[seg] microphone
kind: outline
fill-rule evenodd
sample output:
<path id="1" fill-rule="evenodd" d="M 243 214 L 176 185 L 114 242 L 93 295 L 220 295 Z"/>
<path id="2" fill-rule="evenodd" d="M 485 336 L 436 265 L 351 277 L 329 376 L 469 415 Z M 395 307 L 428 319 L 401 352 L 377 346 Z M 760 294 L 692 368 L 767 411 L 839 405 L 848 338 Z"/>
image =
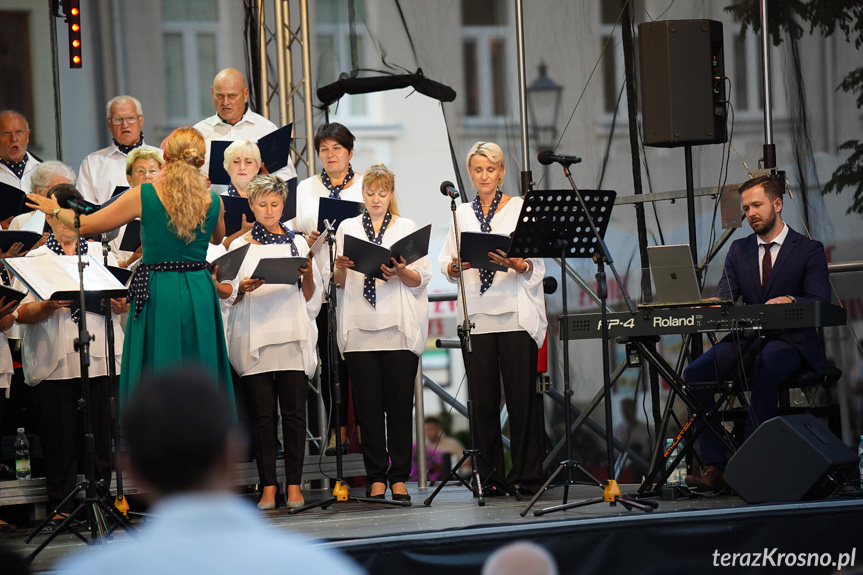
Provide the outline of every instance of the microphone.
<path id="1" fill-rule="evenodd" d="M 538 153 L 537 158 L 540 164 L 545 165 L 549 165 L 553 163 L 558 163 L 567 166 L 583 162 L 580 157 L 572 155 L 562 155 L 554 154 L 552 150 L 543 150 Z"/>
<path id="2" fill-rule="evenodd" d="M 96 207 L 82 199 L 80 194 L 75 188 L 70 185 L 52 188 L 54 197 L 60 207 L 71 209 L 79 214 L 88 214 L 96 211 Z"/>
<path id="3" fill-rule="evenodd" d="M 459 198 L 460 194 L 452 182 L 448 181 L 444 181 L 440 186 L 440 191 L 442 195 L 448 196 L 453 199 Z"/>

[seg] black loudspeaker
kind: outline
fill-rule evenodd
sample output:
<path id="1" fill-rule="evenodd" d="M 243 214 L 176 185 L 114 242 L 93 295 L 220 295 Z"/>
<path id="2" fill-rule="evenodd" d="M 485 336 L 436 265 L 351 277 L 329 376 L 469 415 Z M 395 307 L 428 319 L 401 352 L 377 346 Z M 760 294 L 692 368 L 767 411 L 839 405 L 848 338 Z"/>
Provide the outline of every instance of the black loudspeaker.
<path id="1" fill-rule="evenodd" d="M 644 145 L 656 147 L 676 147 L 686 145 L 717 144 L 727 141 L 726 93 L 724 76 L 723 27 L 721 22 L 709 20 L 677 20 L 646 22 L 638 25 L 643 131 Z"/>
<path id="2" fill-rule="evenodd" d="M 858 460 L 856 453 L 844 444 L 810 413 L 777 417 L 763 423 L 741 446 L 728 463 L 725 474 L 725 481 L 748 503 L 796 501 L 808 499 L 818 499 L 828 496 L 850 476 L 849 470 L 856 471 Z"/>

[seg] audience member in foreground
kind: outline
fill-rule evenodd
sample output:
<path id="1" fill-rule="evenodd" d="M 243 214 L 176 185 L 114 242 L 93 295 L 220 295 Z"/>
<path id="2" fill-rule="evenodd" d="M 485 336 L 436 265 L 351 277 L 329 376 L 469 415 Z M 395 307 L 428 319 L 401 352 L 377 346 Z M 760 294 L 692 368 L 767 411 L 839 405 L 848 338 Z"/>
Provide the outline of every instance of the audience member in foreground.
<path id="1" fill-rule="evenodd" d="M 361 569 L 336 550 L 324 548 L 298 535 L 269 528 L 252 503 L 232 493 L 235 465 L 245 448 L 233 421 L 232 407 L 203 370 L 186 369 L 167 373 L 156 379 L 142 381 L 124 410 L 123 419 L 127 440 L 126 467 L 143 492 L 152 495 L 154 519 L 142 527 L 137 541 L 111 543 L 107 548 L 86 549 L 61 566 L 59 572 L 86 574 L 115 573 L 120 565 L 124 575 L 148 574 L 205 573 L 209 575 L 247 573 L 325 573 L 332 575 L 364 573 Z"/>

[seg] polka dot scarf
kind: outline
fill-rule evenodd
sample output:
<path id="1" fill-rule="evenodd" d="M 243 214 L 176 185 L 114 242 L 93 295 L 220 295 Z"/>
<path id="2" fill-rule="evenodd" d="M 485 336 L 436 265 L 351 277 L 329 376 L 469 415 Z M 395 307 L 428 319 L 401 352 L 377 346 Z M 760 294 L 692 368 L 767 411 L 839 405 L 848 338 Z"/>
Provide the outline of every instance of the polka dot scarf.
<path id="1" fill-rule="evenodd" d="M 28 156 L 25 154 L 23 159 L 18 162 L 7 161 L 3 159 L 0 159 L 0 162 L 8 167 L 19 180 L 22 178 L 25 170 L 28 159 Z"/>
<path id="2" fill-rule="evenodd" d="M 234 197 L 242 197 L 238 191 L 233 185 L 234 184 L 229 184 L 226 194 L 227 196 Z"/>
<path id="3" fill-rule="evenodd" d="M 340 193 L 348 182 L 350 182 L 354 175 L 352 168 L 349 163 L 347 175 L 341 185 L 333 185 L 325 169 L 322 169 L 321 174 L 321 179 L 323 184 L 330 192 L 329 198 L 340 199 Z"/>
<path id="4" fill-rule="evenodd" d="M 56 254 L 61 256 L 66 255 L 62 247 L 55 237 L 52 230 L 50 231 L 45 246 Z M 70 306 L 71 316 L 76 325 L 79 324 L 80 318 L 80 307 L 77 302 Z M 88 254 L 88 243 L 82 236 L 79 240 L 79 251 L 82 256 Z"/>
<path id="5" fill-rule="evenodd" d="M 369 213 L 365 210 L 362 217 L 362 223 L 368 239 L 372 242 L 378 245 L 382 245 L 383 236 L 392 219 L 392 215 L 388 210 L 384 218 L 379 233 L 375 234 L 372 222 Z M 376 309 L 376 289 L 375 278 L 366 275 L 364 281 L 363 294 L 366 300 Z"/>
<path id="6" fill-rule="evenodd" d="M 126 145 L 120 144 L 117 140 L 112 138 L 114 144 L 122 153 L 127 155 L 133 150 L 143 145 L 144 141 L 142 131 L 138 142 L 134 144 L 130 145 Z"/>
<path id="7" fill-rule="evenodd" d="M 290 244 L 292 256 L 299 256 L 298 250 L 294 241 L 294 237 L 298 234 L 302 235 L 301 232 L 297 232 L 288 228 L 284 223 L 278 223 L 284 232 L 284 234 L 279 234 L 270 232 L 263 227 L 259 222 L 255 222 L 252 228 L 251 233 L 252 239 L 263 245 L 280 244 Z"/>
<path id="8" fill-rule="evenodd" d="M 472 207 L 481 227 L 481 232 L 486 233 L 491 233 L 492 229 L 490 223 L 502 198 L 502 191 L 498 188 L 490 205 L 487 216 L 483 216 L 480 197 L 477 195 L 472 202 Z M 488 270 L 479 270 L 481 284 L 480 289 L 480 295 L 482 295 L 491 287 L 496 272 Z"/>

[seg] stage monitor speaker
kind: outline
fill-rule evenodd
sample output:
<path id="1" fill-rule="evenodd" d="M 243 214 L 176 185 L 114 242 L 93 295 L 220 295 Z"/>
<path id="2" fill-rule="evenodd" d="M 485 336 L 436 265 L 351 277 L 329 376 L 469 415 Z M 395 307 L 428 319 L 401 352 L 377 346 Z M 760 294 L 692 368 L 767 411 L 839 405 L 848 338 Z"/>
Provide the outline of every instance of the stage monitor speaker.
<path id="1" fill-rule="evenodd" d="M 710 20 L 674 20 L 641 23 L 638 27 L 643 129 L 644 145 L 656 147 L 677 147 L 685 145 L 718 144 L 727 141 L 726 93 L 724 76 L 723 27 L 721 22 Z"/>
<path id="2" fill-rule="evenodd" d="M 819 499 L 829 495 L 851 475 L 850 470 L 856 471 L 858 460 L 856 453 L 842 442 L 810 413 L 777 417 L 767 421 L 757 428 L 738 450 L 728 463 L 725 474 L 726 483 L 748 503 L 798 501 L 808 499 Z"/>

